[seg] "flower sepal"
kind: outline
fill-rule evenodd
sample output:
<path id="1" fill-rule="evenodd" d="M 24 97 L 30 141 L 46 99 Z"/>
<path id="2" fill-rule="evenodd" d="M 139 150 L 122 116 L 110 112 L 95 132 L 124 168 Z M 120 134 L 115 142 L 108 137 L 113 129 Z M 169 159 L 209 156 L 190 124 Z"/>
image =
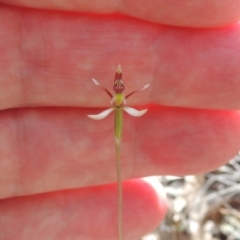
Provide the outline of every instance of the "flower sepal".
<path id="1" fill-rule="evenodd" d="M 111 108 L 110 108 L 101 112 L 101 113 L 94 115 L 86 115 L 90 118 L 96 120 L 100 120 L 106 118 L 110 113 L 114 111 L 114 107 L 113 107 Z"/>

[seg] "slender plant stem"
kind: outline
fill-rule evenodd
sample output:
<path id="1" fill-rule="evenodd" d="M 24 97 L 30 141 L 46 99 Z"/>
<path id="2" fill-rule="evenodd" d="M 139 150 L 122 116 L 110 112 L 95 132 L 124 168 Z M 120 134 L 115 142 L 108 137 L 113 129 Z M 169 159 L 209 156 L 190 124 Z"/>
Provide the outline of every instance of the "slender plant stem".
<path id="1" fill-rule="evenodd" d="M 121 171 L 121 167 L 120 150 L 120 143 L 118 144 L 116 144 L 116 166 L 117 174 L 118 192 L 118 240 L 122 240 L 122 186 Z"/>
<path id="2" fill-rule="evenodd" d="M 122 188 L 121 169 L 121 162 L 120 149 L 122 132 L 123 124 L 123 115 L 122 108 L 120 107 L 116 107 L 115 110 L 115 139 L 116 159 L 116 167 L 117 175 L 118 195 L 118 240 L 122 240 Z"/>

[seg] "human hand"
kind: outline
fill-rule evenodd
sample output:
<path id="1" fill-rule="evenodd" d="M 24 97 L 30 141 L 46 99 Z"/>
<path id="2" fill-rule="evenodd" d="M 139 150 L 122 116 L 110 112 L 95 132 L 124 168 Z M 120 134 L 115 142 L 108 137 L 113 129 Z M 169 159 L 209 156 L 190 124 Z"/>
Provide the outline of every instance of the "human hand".
<path id="1" fill-rule="evenodd" d="M 151 175 L 170 174 L 180 175 L 195 174 L 211 170 L 224 163 L 239 151 L 240 129 L 240 102 L 239 85 L 240 81 L 239 38 L 239 24 L 231 25 L 240 18 L 239 1 L 212 1 L 212 5 L 206 5 L 205 1 L 195 2 L 146 1 L 141 3 L 133 1 L 116 3 L 108 1 L 75 2 L 51 2 L 47 1 L 5 1 L 9 4 L 14 4 L 32 9 L 1 5 L 0 10 L 0 55 L 1 107 L 0 120 L 1 129 L 0 140 L 0 239 L 52 239 L 114 239 L 117 235 L 117 201 L 116 184 L 108 184 L 116 181 L 113 133 L 113 119 L 109 117 L 99 122 L 91 121 L 86 115 L 95 111 L 91 107 L 106 107 L 109 102 L 109 98 L 92 84 L 91 77 L 97 78 L 110 89 L 117 64 L 121 63 L 123 70 L 123 78 L 127 93 L 150 82 L 151 88 L 131 98 L 128 103 L 132 105 L 148 104 L 149 112 L 139 119 L 125 116 L 122 150 L 122 170 L 125 179 Z M 163 190 L 153 181 L 148 182 L 138 179 L 124 182 L 124 234 L 127 239 L 137 239 L 155 226 L 165 216 L 166 206 Z M 136 17 L 135 19 L 122 15 L 98 15 L 92 13 L 111 13 L 117 12 Z M 216 28 L 227 24 L 230 27 Z"/>

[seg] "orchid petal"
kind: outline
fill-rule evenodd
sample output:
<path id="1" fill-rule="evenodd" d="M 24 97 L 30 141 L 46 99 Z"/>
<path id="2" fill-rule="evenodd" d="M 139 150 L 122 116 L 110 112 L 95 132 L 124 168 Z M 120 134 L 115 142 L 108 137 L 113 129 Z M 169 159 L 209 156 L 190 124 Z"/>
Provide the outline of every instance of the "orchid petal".
<path id="1" fill-rule="evenodd" d="M 103 119 L 109 115 L 110 113 L 114 111 L 114 108 L 110 108 L 106 110 L 105 110 L 102 112 L 96 115 L 87 115 L 88 117 L 95 120 L 99 120 Z"/>
<path id="2" fill-rule="evenodd" d="M 95 85 L 99 86 L 100 84 L 96 79 L 92 78 L 92 82 L 93 81 Z"/>
<path id="3" fill-rule="evenodd" d="M 139 111 L 133 108 L 129 107 L 123 107 L 124 112 L 125 111 L 132 116 L 137 117 L 139 117 L 146 113 L 148 109 L 141 110 Z"/>
<path id="4" fill-rule="evenodd" d="M 150 85 L 151 84 L 147 84 L 145 85 L 140 89 L 137 91 L 141 91 L 149 87 Z"/>
<path id="5" fill-rule="evenodd" d="M 125 97 L 126 99 L 130 96 L 143 90 L 149 87 L 150 85 L 151 84 L 147 84 L 145 85 L 141 88 L 130 93 Z"/>
<path id="6" fill-rule="evenodd" d="M 112 98 L 113 98 L 113 96 L 110 91 L 99 83 L 96 79 L 92 78 L 92 80 L 94 83 L 94 84 L 98 86 L 104 91 Z"/>

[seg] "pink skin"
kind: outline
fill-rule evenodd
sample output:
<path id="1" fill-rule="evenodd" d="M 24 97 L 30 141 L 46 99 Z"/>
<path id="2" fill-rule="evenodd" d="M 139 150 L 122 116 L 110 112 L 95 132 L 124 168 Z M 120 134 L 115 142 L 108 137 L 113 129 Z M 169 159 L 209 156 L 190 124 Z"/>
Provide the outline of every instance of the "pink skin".
<path id="1" fill-rule="evenodd" d="M 240 24 L 235 24 L 240 18 L 240 2 L 236 0 L 190 1 L 99 1 L 95 4 L 91 1 L 9 1 L 5 3 L 30 7 L 41 8 L 41 10 L 0 5 L 0 94 L 1 98 L 0 105 L 0 199 L 0 235 L 9 240 L 42 239 L 50 238 L 59 240 L 68 238 L 85 240 L 98 239 L 116 239 L 117 231 L 117 201 L 116 184 L 108 184 L 116 181 L 113 130 L 113 120 L 111 116 L 98 122 L 88 119 L 86 115 L 100 112 L 96 107 L 110 108 L 109 96 L 92 84 L 91 78 L 96 78 L 110 90 L 116 67 L 120 62 L 123 69 L 123 80 L 128 94 L 150 82 L 150 88 L 133 96 L 126 103 L 130 105 L 148 105 L 149 112 L 138 119 L 125 115 L 122 151 L 122 166 L 124 179 L 161 174 L 173 174 L 178 175 L 202 173 L 213 169 L 226 162 L 237 153 L 240 147 L 240 87 Z M 154 181 L 145 182 L 142 178 L 124 182 L 124 239 L 136 239 L 152 229 L 164 218 L 167 206 L 163 189 L 157 187 Z M 108 15 L 92 14 L 119 12 L 136 18 L 116 14 Z M 47 11 L 43 9 L 55 9 L 55 11 Z M 214 27 L 228 25 L 222 28 Z M 170 24 L 165 26 L 160 23 Z"/>

